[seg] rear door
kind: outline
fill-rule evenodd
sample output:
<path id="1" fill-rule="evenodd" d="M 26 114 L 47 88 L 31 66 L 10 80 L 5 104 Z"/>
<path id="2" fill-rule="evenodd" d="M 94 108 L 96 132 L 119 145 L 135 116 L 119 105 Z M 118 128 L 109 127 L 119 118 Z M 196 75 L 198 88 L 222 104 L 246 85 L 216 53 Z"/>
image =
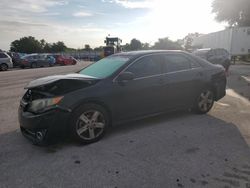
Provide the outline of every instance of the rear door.
<path id="1" fill-rule="evenodd" d="M 34 56 L 30 56 L 31 61 L 35 63 L 37 67 L 40 67 L 41 65 L 40 60 L 40 56 L 38 55 L 32 55 Z"/>
<path id="2" fill-rule="evenodd" d="M 47 55 L 39 55 L 39 60 L 40 66 L 49 66 L 49 61 L 48 63 Z"/>
<path id="3" fill-rule="evenodd" d="M 163 72 L 164 70 L 164 91 L 165 97 L 163 103 L 165 105 L 166 109 L 170 109 L 182 107 L 187 107 L 193 104 L 201 87 L 202 83 L 201 82 L 201 78 L 203 77 L 202 68 L 199 63 L 187 56 L 188 55 L 182 54 L 177 53 L 175 54 L 166 54 L 165 56 L 164 67 Z"/>
<path id="4" fill-rule="evenodd" d="M 163 83 L 162 68 L 163 68 L 162 59 L 157 55 L 148 55 L 140 58 L 136 61 L 126 69 L 124 71 L 128 72 L 132 72 L 134 75 L 134 80 L 129 81 L 125 83 L 114 82 L 114 95 L 113 100 L 117 100 L 115 107 L 115 115 L 117 119 L 121 120 L 128 118 L 135 118 L 139 116 L 145 115 L 158 112 L 161 108 L 161 103 L 162 91 L 161 91 Z"/>

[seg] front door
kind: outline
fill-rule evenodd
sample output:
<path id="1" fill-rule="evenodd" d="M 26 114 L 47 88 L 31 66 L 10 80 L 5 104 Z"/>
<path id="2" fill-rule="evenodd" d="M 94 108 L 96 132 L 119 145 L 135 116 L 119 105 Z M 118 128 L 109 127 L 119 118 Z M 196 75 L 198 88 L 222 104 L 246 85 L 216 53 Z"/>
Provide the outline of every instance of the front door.
<path id="1" fill-rule="evenodd" d="M 161 108 L 161 104 L 160 100 L 162 96 L 162 91 L 161 91 L 163 83 L 162 70 L 162 60 L 156 55 L 147 55 L 137 60 L 133 63 L 126 69 L 124 71 L 134 73 L 134 79 L 130 81 L 126 82 L 118 83 L 120 82 L 115 81 L 113 85 L 114 89 L 114 93 L 113 100 L 117 101 L 114 108 L 115 114 L 115 118 L 118 120 L 123 120 L 129 118 L 136 118 L 145 115 L 158 112 Z"/>

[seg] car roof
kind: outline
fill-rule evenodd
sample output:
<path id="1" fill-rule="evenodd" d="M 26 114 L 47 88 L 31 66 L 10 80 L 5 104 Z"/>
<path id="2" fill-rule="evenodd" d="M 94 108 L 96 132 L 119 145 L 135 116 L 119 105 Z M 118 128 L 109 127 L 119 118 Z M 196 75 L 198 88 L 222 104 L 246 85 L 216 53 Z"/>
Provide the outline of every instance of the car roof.
<path id="1" fill-rule="evenodd" d="M 142 55 L 155 53 L 168 52 L 182 52 L 184 51 L 176 50 L 141 50 L 139 51 L 124 52 L 123 52 L 119 54 L 130 55 Z"/>
<path id="2" fill-rule="evenodd" d="M 204 48 L 202 49 L 198 49 L 193 52 L 207 52 L 211 50 L 211 48 Z"/>
<path id="3" fill-rule="evenodd" d="M 113 56 L 130 56 L 132 58 L 140 57 L 140 56 L 153 54 L 162 53 L 183 53 L 187 54 L 189 53 L 179 50 L 142 50 L 138 51 L 124 52 L 123 52 L 112 55 Z"/>
<path id="4" fill-rule="evenodd" d="M 35 53 L 32 53 L 34 54 L 29 54 L 23 56 L 29 57 L 27 56 L 34 56 L 39 54 Z"/>

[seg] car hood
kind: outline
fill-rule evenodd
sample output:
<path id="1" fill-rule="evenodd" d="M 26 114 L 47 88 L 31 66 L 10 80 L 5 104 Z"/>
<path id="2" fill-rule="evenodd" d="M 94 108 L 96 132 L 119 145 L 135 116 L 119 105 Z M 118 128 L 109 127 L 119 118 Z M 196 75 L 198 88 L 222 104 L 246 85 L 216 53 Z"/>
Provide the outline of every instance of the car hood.
<path id="1" fill-rule="evenodd" d="M 34 88 L 51 84 L 55 82 L 57 82 L 61 80 L 77 80 L 86 81 L 97 80 L 97 78 L 95 77 L 75 73 L 73 74 L 61 75 L 57 75 L 49 76 L 37 79 L 30 82 L 25 88 L 26 89 L 30 89 Z"/>

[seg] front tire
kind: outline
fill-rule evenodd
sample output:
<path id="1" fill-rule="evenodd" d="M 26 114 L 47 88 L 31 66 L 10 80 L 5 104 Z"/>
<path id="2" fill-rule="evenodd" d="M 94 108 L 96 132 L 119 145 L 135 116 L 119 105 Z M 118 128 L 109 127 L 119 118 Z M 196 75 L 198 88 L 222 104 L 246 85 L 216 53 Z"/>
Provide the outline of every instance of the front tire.
<path id="1" fill-rule="evenodd" d="M 214 102 L 214 94 L 212 90 L 210 89 L 206 89 L 202 91 L 199 95 L 195 103 L 194 107 L 194 111 L 199 114 L 205 114 L 210 111 L 213 106 Z"/>
<path id="2" fill-rule="evenodd" d="M 71 132 L 73 139 L 81 143 L 86 144 L 87 144 L 99 141 L 104 135 L 109 124 L 110 120 L 107 112 L 102 106 L 94 104 L 86 104 L 76 110 L 75 111 L 72 117 L 70 125 L 71 127 Z"/>

